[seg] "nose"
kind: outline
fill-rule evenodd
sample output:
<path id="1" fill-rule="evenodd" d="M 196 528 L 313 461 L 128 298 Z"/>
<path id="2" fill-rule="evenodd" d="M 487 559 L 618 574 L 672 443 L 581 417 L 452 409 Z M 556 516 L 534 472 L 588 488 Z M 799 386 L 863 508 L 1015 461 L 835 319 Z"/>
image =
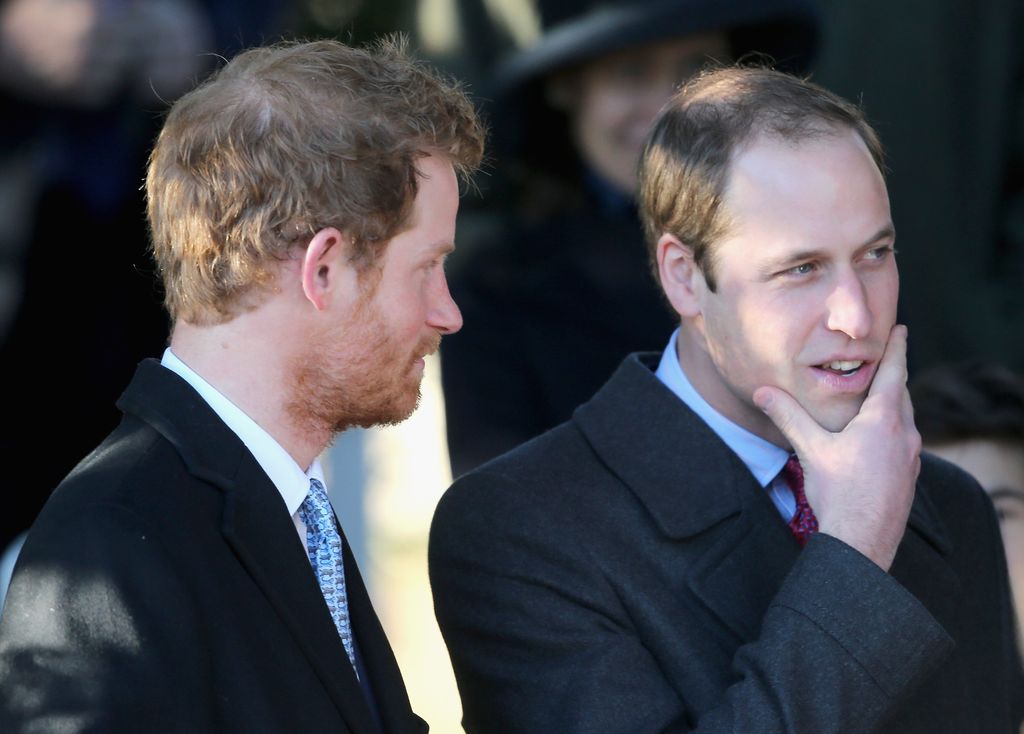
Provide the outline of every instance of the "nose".
<path id="1" fill-rule="evenodd" d="M 828 328 L 832 331 L 840 332 L 855 340 L 865 338 L 870 334 L 872 317 L 864 284 L 855 272 L 844 276 L 835 285 L 827 300 Z"/>
<path id="2" fill-rule="evenodd" d="M 443 335 L 454 334 L 462 328 L 463 322 L 461 312 L 450 293 L 446 279 L 442 279 L 435 299 L 428 314 L 428 325 L 435 329 Z"/>

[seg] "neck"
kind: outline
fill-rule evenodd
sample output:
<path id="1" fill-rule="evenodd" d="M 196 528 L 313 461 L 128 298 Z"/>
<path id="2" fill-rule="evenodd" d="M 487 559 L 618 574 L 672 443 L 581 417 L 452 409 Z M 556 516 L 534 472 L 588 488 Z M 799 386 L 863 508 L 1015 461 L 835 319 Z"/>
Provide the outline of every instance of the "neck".
<path id="1" fill-rule="evenodd" d="M 676 355 L 682 370 L 693 387 L 714 410 L 735 424 L 777 446 L 788 448 L 790 443 L 769 418 L 754 406 L 751 395 L 738 392 L 742 388 L 732 387 L 710 355 L 703 337 L 696 324 L 684 320 L 678 333 L 676 347 Z"/>
<path id="2" fill-rule="evenodd" d="M 209 326 L 199 326 L 180 322 L 175 324 L 169 346 L 181 360 L 270 434 L 289 454 L 304 471 L 326 447 L 331 439 L 329 431 L 300 426 L 287 408 L 293 386 L 289 377 L 289 358 L 292 341 L 287 335 L 295 333 L 271 323 L 274 316 L 263 308 L 234 317 L 230 322 Z"/>

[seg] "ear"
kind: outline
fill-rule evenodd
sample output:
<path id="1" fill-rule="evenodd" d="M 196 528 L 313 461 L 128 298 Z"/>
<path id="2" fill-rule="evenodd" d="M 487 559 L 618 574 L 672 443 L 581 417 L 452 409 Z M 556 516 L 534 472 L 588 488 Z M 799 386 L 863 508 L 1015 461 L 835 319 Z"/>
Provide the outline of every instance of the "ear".
<path id="1" fill-rule="evenodd" d="M 694 259 L 692 248 L 686 245 L 673 235 L 666 233 L 661 235 L 656 246 L 656 258 L 661 286 L 668 300 L 681 318 L 693 318 L 702 312 L 702 295 L 706 288 L 703 274 Z"/>
<path id="2" fill-rule="evenodd" d="M 340 231 L 332 227 L 327 227 L 316 232 L 307 245 L 302 261 L 301 270 L 301 281 L 303 292 L 307 300 L 318 310 L 323 310 L 327 307 L 332 291 L 338 288 L 344 276 L 345 270 L 349 268 L 345 256 L 345 240 Z"/>

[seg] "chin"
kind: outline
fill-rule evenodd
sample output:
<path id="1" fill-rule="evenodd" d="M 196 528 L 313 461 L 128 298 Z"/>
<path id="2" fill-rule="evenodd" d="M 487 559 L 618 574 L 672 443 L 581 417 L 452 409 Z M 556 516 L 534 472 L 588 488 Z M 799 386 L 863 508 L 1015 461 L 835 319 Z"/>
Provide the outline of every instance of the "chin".
<path id="1" fill-rule="evenodd" d="M 418 383 L 414 389 L 401 391 L 396 391 L 388 396 L 381 396 L 371 404 L 365 405 L 362 410 L 350 411 L 335 423 L 335 431 L 341 431 L 354 425 L 363 428 L 371 428 L 377 426 L 392 426 L 401 423 L 410 417 L 419 405 L 421 395 Z"/>
<path id="2" fill-rule="evenodd" d="M 855 406 L 829 406 L 811 412 L 812 417 L 824 428 L 829 431 L 835 433 L 843 431 L 852 420 L 856 417 L 859 412 L 862 401 L 858 400 Z"/>

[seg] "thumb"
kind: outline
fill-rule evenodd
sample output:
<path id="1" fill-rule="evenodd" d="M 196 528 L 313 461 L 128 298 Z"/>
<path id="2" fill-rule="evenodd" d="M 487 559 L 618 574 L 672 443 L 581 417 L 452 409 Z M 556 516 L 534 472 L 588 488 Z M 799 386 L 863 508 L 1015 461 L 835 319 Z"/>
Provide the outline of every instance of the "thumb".
<path id="1" fill-rule="evenodd" d="M 753 400 L 756 406 L 765 412 L 779 430 L 789 441 L 794 450 L 800 455 L 805 454 L 803 450 L 811 445 L 824 431 L 794 398 L 784 391 L 776 387 L 764 386 L 754 391 Z"/>

